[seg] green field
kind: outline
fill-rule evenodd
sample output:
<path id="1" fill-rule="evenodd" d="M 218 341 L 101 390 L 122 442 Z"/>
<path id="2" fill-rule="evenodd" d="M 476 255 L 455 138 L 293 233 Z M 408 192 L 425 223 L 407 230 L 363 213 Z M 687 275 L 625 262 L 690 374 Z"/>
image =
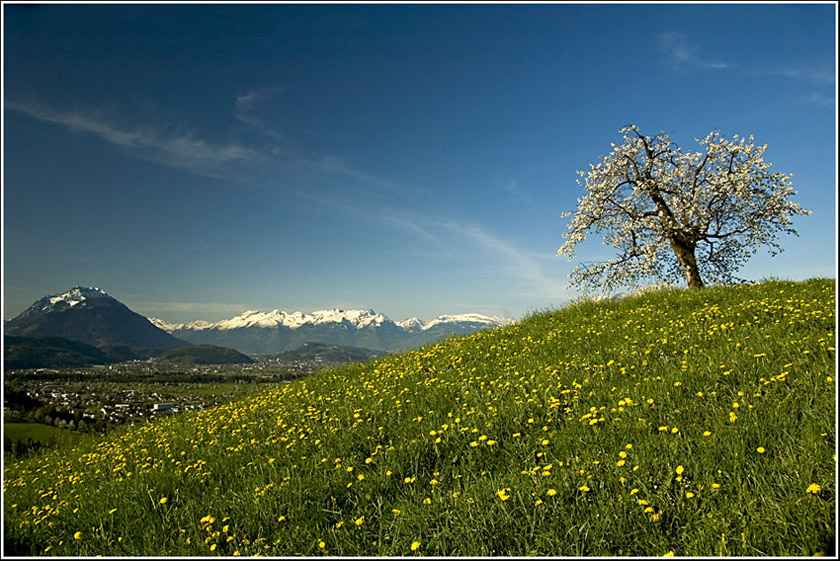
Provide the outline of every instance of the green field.
<path id="1" fill-rule="evenodd" d="M 333 369 L 205 411 L 183 414 L 4 465 L 4 553 L 27 555 L 154 555 L 581 556 L 585 555 L 772 556 L 831 554 L 835 538 L 836 476 L 835 281 L 813 280 L 799 283 L 771 281 L 759 285 L 654 292 L 618 301 L 580 302 L 560 310 L 537 313 L 516 324 L 372 362 Z"/>
<path id="2" fill-rule="evenodd" d="M 77 443 L 91 437 L 89 435 L 65 429 L 32 422 L 5 422 L 3 425 L 4 437 L 9 439 L 13 442 L 21 441 L 26 442 L 29 440 L 41 442 L 42 445 L 49 446 L 53 445 L 59 442 Z"/>

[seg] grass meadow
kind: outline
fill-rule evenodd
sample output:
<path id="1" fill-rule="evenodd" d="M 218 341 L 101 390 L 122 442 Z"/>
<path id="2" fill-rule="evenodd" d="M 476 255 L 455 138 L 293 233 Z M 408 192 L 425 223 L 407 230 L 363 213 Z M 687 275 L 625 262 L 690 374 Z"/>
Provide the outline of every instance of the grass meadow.
<path id="1" fill-rule="evenodd" d="M 92 438 L 91 435 L 32 422 L 4 422 L 3 427 L 4 437 L 9 439 L 13 442 L 21 442 L 26 443 L 30 440 L 39 442 L 45 446 L 50 446 L 60 441 L 67 441 L 71 443 L 78 443 Z"/>
<path id="2" fill-rule="evenodd" d="M 183 414 L 76 445 L 67 446 L 4 465 L 3 509 L 5 555 L 120 556 L 527 556 L 773 556 L 833 554 L 836 535 L 836 431 L 835 280 L 769 281 L 756 285 L 656 291 L 614 301 L 580 301 L 562 309 L 535 313 L 515 324 L 371 362 L 333 369 L 208 410 Z"/>

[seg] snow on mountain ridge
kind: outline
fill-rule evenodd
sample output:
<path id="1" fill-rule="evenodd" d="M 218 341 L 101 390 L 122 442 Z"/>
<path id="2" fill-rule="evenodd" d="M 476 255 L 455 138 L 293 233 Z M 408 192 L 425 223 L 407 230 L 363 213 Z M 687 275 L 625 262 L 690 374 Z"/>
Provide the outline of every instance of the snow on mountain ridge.
<path id="1" fill-rule="evenodd" d="M 329 310 L 321 310 L 312 312 L 307 317 L 312 319 L 308 322 L 316 325 L 333 322 L 338 323 L 347 320 L 357 328 L 362 328 L 370 325 L 379 326 L 383 323 L 391 320 L 382 314 L 378 314 L 372 310 L 348 310 L 333 309 Z"/>
<path id="2" fill-rule="evenodd" d="M 399 327 L 406 331 L 422 330 L 424 322 L 418 318 L 414 317 L 402 321 L 396 322 Z"/>
<path id="3" fill-rule="evenodd" d="M 149 317 L 151 318 L 147 318 L 153 325 L 167 332 L 173 331 L 181 327 L 182 324 L 175 324 L 156 318 Z"/>
<path id="4" fill-rule="evenodd" d="M 276 310 L 267 313 L 253 310 L 249 310 L 236 317 L 221 321 L 214 324 L 206 328 L 229 329 L 235 329 L 245 327 L 274 327 L 284 322 L 287 313 Z"/>
<path id="5" fill-rule="evenodd" d="M 177 324 L 168 322 L 157 318 L 149 317 L 148 320 L 157 327 L 165 331 L 170 333 L 176 330 L 182 329 L 186 329 L 198 331 L 213 328 L 215 324 L 206 321 L 200 320 L 187 323 Z"/>
<path id="6" fill-rule="evenodd" d="M 512 324 L 512 320 L 496 317 L 487 316 L 475 313 L 468 314 L 448 315 L 443 315 L 422 325 L 422 330 L 425 331 L 437 325 L 449 323 L 478 323 L 487 325 L 498 326 Z"/>
<path id="7" fill-rule="evenodd" d="M 149 318 L 153 323 L 166 331 L 189 330 L 200 331 L 212 329 L 225 330 L 253 327 L 271 328 L 283 325 L 293 330 L 305 325 L 321 325 L 346 321 L 358 329 L 370 326 L 379 327 L 389 322 L 406 331 L 425 331 L 437 325 L 451 323 L 477 323 L 489 326 L 500 326 L 510 324 L 513 320 L 473 313 L 469 314 L 443 315 L 428 322 L 414 317 L 394 323 L 386 316 L 373 310 L 343 310 L 334 308 L 326 310 L 318 310 L 305 314 L 299 311 L 289 313 L 275 309 L 270 312 L 250 310 L 232 318 L 213 323 L 200 320 L 184 324 L 173 324 L 154 318 Z"/>
<path id="8" fill-rule="evenodd" d="M 41 308 L 45 310 L 51 307 L 53 307 L 63 302 L 72 307 L 88 299 L 105 298 L 110 297 L 103 291 L 96 287 L 84 287 L 78 286 L 62 294 L 49 296 L 49 304 Z"/>

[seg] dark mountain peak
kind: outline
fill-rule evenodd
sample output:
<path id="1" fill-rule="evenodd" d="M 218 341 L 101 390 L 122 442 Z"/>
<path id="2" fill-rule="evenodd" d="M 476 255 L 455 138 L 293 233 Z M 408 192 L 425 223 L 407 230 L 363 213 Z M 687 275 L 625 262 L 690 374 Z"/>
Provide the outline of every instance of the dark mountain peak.
<path id="1" fill-rule="evenodd" d="M 18 316 L 4 324 L 5 335 L 29 337 L 60 337 L 98 347 L 113 346 L 127 346 L 139 355 L 152 356 L 166 350 L 188 344 L 156 327 L 144 317 L 134 312 L 99 288 L 77 286 L 63 293 L 43 297 Z"/>

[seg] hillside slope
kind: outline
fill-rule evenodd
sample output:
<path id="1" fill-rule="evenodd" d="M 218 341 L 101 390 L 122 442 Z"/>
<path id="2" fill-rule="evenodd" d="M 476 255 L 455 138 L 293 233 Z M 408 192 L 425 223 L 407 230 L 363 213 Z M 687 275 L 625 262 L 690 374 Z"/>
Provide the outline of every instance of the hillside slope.
<path id="1" fill-rule="evenodd" d="M 180 347 L 167 351 L 155 359 L 158 361 L 189 366 L 205 364 L 249 364 L 254 362 L 253 359 L 231 348 L 208 345 L 191 345 L 184 347 Z"/>
<path id="2" fill-rule="evenodd" d="M 4 339 L 4 369 L 10 370 L 15 369 L 38 368 L 73 367 L 95 364 L 105 364 L 109 362 L 109 357 L 99 348 L 79 342 L 57 337 L 41 338 L 21 337 L 6 335 Z"/>
<path id="3" fill-rule="evenodd" d="M 83 446 L 5 465 L 4 532 L 7 554 L 106 555 L 273 555 L 582 556 L 586 555 L 773 556 L 831 554 L 835 535 L 835 283 L 831 279 L 656 293 L 614 302 L 576 304 L 561 310 L 536 314 L 519 323 L 364 364 L 338 368 L 211 410 L 177 416 Z"/>

